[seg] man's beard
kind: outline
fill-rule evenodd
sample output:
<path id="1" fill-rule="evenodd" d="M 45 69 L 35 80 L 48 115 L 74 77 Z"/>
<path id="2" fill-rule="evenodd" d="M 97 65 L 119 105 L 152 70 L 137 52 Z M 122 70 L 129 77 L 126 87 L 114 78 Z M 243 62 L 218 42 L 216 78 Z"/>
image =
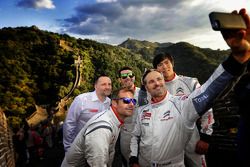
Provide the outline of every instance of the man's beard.
<path id="1" fill-rule="evenodd" d="M 152 97 L 160 97 L 164 95 L 165 93 L 164 86 L 156 85 L 158 86 L 156 86 L 152 89 L 155 89 L 154 92 L 152 93 Z M 158 87 L 160 89 L 156 90 Z"/>
<path id="2" fill-rule="evenodd" d="M 123 88 L 132 89 L 133 89 L 133 83 L 131 82 L 132 83 L 127 83 L 123 85 Z"/>
<path id="3" fill-rule="evenodd" d="M 111 91 L 107 90 L 106 89 L 103 93 L 103 96 L 109 96 L 111 93 Z"/>

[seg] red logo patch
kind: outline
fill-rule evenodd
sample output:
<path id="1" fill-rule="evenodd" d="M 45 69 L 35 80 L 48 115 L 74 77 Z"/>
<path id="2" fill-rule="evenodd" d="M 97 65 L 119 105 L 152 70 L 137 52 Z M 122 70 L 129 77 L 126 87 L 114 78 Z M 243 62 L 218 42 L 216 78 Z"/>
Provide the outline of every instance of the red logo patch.
<path id="1" fill-rule="evenodd" d="M 91 109 L 88 111 L 93 112 L 98 112 L 98 109 Z"/>
<path id="2" fill-rule="evenodd" d="M 149 112 L 144 112 L 142 116 L 142 119 L 150 119 L 151 117 L 151 113 Z"/>

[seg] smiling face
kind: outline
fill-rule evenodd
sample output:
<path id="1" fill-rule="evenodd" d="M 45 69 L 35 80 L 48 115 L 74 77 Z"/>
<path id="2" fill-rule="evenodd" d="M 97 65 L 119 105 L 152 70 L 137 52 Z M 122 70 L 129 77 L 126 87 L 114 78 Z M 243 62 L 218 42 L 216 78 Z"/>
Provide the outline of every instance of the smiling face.
<path id="1" fill-rule="evenodd" d="M 151 71 L 153 72 L 148 73 L 144 80 L 145 86 L 145 87 L 150 94 L 152 98 L 155 98 L 164 96 L 166 93 L 167 92 L 164 79 L 162 74 L 160 72 L 156 71 Z"/>
<path id="2" fill-rule="evenodd" d="M 119 81 L 121 85 L 121 87 L 127 88 L 129 89 L 133 89 L 134 87 L 135 77 L 132 71 L 130 70 L 123 70 L 120 72 L 120 76 Z"/>
<path id="3" fill-rule="evenodd" d="M 125 119 L 127 117 L 132 116 L 134 108 L 135 108 L 135 104 L 133 102 L 134 96 L 132 91 L 129 91 L 125 89 L 121 89 L 118 94 L 118 98 L 112 100 L 112 106 L 117 109 L 116 110 L 118 115 L 121 119 Z M 123 99 L 126 98 L 125 100 Z"/>
<path id="4" fill-rule="evenodd" d="M 112 90 L 111 78 L 110 80 L 110 78 L 105 76 L 101 76 L 97 81 L 95 84 L 95 89 L 98 96 L 105 97 L 110 95 Z"/>
<path id="5" fill-rule="evenodd" d="M 171 62 L 168 58 L 166 58 L 157 65 L 157 71 L 161 72 L 163 75 L 165 80 L 169 80 L 173 79 L 173 78 L 175 74 L 173 68 L 173 66 Z"/>

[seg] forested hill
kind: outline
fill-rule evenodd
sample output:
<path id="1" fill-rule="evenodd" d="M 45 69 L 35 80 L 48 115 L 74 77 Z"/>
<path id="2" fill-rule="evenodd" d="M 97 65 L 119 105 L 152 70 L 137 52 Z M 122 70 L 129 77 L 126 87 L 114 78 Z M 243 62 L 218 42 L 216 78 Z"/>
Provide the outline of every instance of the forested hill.
<path id="1" fill-rule="evenodd" d="M 81 78 L 80 86 L 73 92 L 72 97 L 84 92 L 93 90 L 93 82 L 95 77 L 101 74 L 105 74 L 111 77 L 114 88 L 118 87 L 117 76 L 117 70 L 123 66 L 131 66 L 135 72 L 137 78 L 136 85 L 140 85 L 140 78 L 145 68 L 150 68 L 154 54 L 162 51 L 171 53 L 175 59 L 175 67 L 177 72 L 184 75 L 195 76 L 202 82 L 208 77 L 223 58 L 228 55 L 229 51 L 223 51 L 199 48 L 188 43 L 181 42 L 176 44 L 170 43 L 155 43 L 128 39 L 118 46 L 113 46 L 86 39 L 84 40 L 71 37 L 65 34 L 59 34 L 40 30 L 35 26 L 29 27 L 5 28 L 0 29 L 0 58 L 0 108 L 2 108 L 8 117 L 12 116 L 22 118 L 28 117 L 35 109 L 35 105 L 46 105 L 53 106 L 70 91 L 74 83 L 76 76 L 76 70 L 74 62 L 80 57 L 82 61 L 80 70 Z"/>
<path id="2" fill-rule="evenodd" d="M 200 48 L 185 42 L 180 42 L 175 44 L 173 43 L 154 43 L 146 41 L 140 41 L 132 39 L 128 39 L 118 46 L 126 48 L 134 52 L 142 55 L 145 60 L 151 63 L 154 55 L 160 52 L 166 52 L 171 54 L 174 58 L 175 65 L 174 67 L 176 72 L 180 74 L 195 77 L 197 77 L 201 83 L 207 80 L 211 74 L 218 65 L 221 62 L 230 54 L 230 50 L 214 50 L 207 48 Z"/>
<path id="3" fill-rule="evenodd" d="M 118 87 L 117 76 L 117 70 L 123 66 L 130 66 L 134 69 L 137 80 L 137 86 L 139 84 L 141 73 L 145 68 L 149 68 L 151 64 L 143 60 L 141 56 L 123 48 L 100 43 L 90 40 L 77 39 L 67 35 L 63 35 L 39 30 L 36 26 L 30 27 L 6 28 L 0 29 L 0 78 L 0 106 L 8 116 L 12 116 L 25 118 L 35 111 L 35 105 L 55 105 L 55 103 L 66 95 L 74 84 L 76 72 L 74 62 L 79 56 L 82 60 L 81 75 L 81 80 L 80 85 L 73 93 L 74 96 L 82 92 L 93 90 L 93 85 L 94 77 L 101 74 L 105 74 L 111 77 L 113 82 L 113 87 Z"/>

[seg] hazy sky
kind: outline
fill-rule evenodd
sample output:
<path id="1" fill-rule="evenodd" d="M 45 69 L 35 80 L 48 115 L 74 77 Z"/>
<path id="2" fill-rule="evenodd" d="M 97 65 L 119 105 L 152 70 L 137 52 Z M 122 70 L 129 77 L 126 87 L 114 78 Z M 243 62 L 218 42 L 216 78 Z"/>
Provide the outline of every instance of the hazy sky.
<path id="1" fill-rule="evenodd" d="M 203 48 L 222 49 L 228 49 L 219 32 L 213 31 L 208 18 L 208 14 L 213 11 L 230 12 L 235 9 L 245 8 L 250 11 L 250 5 L 249 0 L 0 0 L 0 28 L 7 27 L 30 26 L 35 25 L 43 30 L 60 33 L 65 33 L 78 38 L 89 38 L 101 42 L 111 44 L 119 44 L 129 38 L 154 42 L 177 42 L 184 41 Z"/>

